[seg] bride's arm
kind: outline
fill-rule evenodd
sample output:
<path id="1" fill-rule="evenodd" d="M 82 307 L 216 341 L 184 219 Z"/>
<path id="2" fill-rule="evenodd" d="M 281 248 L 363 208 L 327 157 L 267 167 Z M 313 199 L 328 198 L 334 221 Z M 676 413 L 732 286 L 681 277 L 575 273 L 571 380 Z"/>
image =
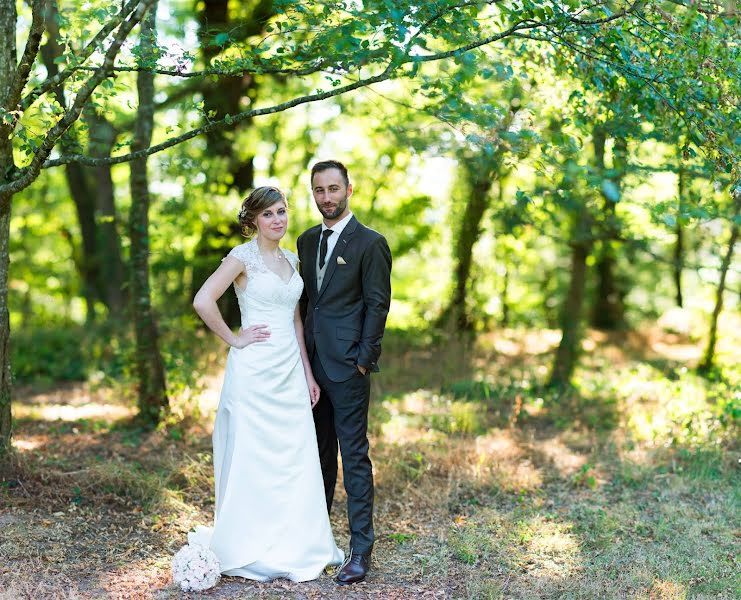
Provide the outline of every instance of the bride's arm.
<path id="1" fill-rule="evenodd" d="M 303 331 L 303 326 L 298 303 L 295 310 L 294 320 L 297 342 L 299 346 L 302 361 L 307 382 L 309 389 L 312 408 L 316 405 L 320 397 L 320 389 L 314 378 L 307 352 L 305 342 Z"/>
<path id="2" fill-rule="evenodd" d="M 242 262 L 228 255 L 222 262 L 216 271 L 209 277 L 196 294 L 193 301 L 194 309 L 208 327 L 217 335 L 229 345 L 242 348 L 251 343 L 267 339 L 270 335 L 266 325 L 256 325 L 245 330 L 241 329 L 238 334 L 234 334 L 224 320 L 217 306 L 217 301 L 229 287 L 244 271 L 244 266 Z"/>

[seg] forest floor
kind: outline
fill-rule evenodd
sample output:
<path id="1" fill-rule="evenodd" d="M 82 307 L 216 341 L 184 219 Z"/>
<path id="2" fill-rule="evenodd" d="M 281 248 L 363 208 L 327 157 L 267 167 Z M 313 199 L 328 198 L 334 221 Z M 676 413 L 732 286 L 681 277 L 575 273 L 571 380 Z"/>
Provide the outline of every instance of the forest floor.
<path id="1" fill-rule="evenodd" d="M 393 599 L 410 598 L 738 598 L 741 592 L 741 503 L 737 428 L 740 376 L 737 366 L 707 379 L 691 371 L 703 348 L 696 339 L 656 329 L 639 334 L 588 334 L 574 389 L 556 395 L 539 388 L 558 337 L 554 331 L 499 330 L 463 344 L 392 332 L 385 345 L 382 374 L 374 375 L 370 441 L 376 481 L 376 542 L 372 571 L 364 583 L 340 589 L 327 574 L 312 582 L 296 584 L 283 580 L 262 584 L 227 577 L 206 594 L 184 594 L 172 582 L 169 562 L 195 524 L 209 524 L 213 509 L 210 431 L 219 390 L 221 353 L 210 360 L 213 373 L 181 410 L 196 414 L 150 434 L 130 425 L 133 409 L 114 389 L 95 389 L 86 383 L 16 389 L 13 469 L 0 477 L 0 599 L 147 598 Z M 331 522 L 339 545 L 346 548 L 348 540 L 343 487 L 339 485 Z M 720 357 L 741 355 L 741 340 L 726 340 Z"/>

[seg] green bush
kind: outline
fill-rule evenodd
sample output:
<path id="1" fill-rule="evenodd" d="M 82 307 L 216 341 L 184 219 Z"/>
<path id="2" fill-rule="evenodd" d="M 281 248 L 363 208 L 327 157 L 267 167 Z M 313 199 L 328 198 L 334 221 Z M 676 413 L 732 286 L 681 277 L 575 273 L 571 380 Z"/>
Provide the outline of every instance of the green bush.
<path id="1" fill-rule="evenodd" d="M 129 326 L 107 322 L 94 326 L 84 327 L 76 324 L 60 325 L 52 327 L 13 331 L 11 342 L 11 363 L 15 379 L 18 383 L 44 383 L 62 381 L 85 381 L 89 379 L 106 385 L 111 383 L 135 388 L 134 359 L 136 349 L 132 331 Z M 168 387 L 171 393 L 178 393 L 188 387 L 194 388 L 197 378 L 204 371 L 203 357 L 211 347 L 208 338 L 204 339 L 203 331 L 197 327 L 194 319 L 188 316 L 170 319 L 160 323 L 160 347 L 167 374 Z"/>
<path id="2" fill-rule="evenodd" d="M 80 325 L 53 328 L 13 331 L 11 335 L 11 364 L 15 379 L 20 382 L 41 381 L 78 381 L 87 379 L 89 371 L 87 351 L 88 334 Z"/>

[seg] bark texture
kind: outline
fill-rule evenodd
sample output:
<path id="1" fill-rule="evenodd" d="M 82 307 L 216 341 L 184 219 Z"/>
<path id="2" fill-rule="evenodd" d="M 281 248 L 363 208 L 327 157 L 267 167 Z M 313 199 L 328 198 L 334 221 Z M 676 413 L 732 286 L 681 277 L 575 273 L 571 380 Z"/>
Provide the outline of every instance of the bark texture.
<path id="1" fill-rule="evenodd" d="M 700 371 L 710 371 L 714 365 L 715 359 L 715 351 L 717 340 L 717 331 L 718 319 L 722 311 L 727 275 L 732 259 L 735 247 L 739 237 L 739 230 L 738 219 L 741 212 L 741 189 L 737 189 L 734 195 L 734 209 L 731 230 L 725 254 L 721 263 L 720 276 L 720 280 L 716 292 L 716 300 L 713 312 L 711 316 L 707 347 L 702 361 L 699 367 Z"/>
<path id="2" fill-rule="evenodd" d="M 0 0 L 0 105 L 5 115 L 11 115 L 11 119 L 0 119 L 0 184 L 5 184 L 10 180 L 16 168 L 13 157 L 12 135 L 18 120 L 17 114 L 22 92 L 38 52 L 44 29 L 42 0 L 33 0 L 32 5 L 32 20 L 23 54 L 18 62 L 16 47 L 16 28 L 17 14 L 14 0 Z M 9 283 L 9 247 L 12 191 L 0 192 L 0 460 L 4 460 L 11 451 L 12 419 L 11 411 L 12 379 L 10 356 L 10 328 L 8 299 Z"/>
<path id="3" fill-rule="evenodd" d="M 588 237 L 588 229 L 586 213 L 582 213 L 579 217 L 572 235 L 571 250 L 571 277 L 568 291 L 561 314 L 560 325 L 562 332 L 562 338 L 557 349 L 548 385 L 552 387 L 562 387 L 568 384 L 575 368 L 581 345 L 581 316 L 586 286 L 587 258 L 591 249 L 591 243 Z"/>
<path id="4" fill-rule="evenodd" d="M 617 200 L 603 193 L 602 215 L 603 225 L 603 234 L 599 246 L 595 267 L 597 278 L 591 322 L 595 328 L 603 330 L 615 330 L 623 328 L 625 323 L 623 298 L 625 294 L 617 279 L 617 259 L 616 240 L 619 236 L 616 210 Z M 605 154 L 606 133 L 600 126 L 593 131 L 593 140 L 596 169 L 602 179 L 611 182 L 617 191 L 621 193 L 622 179 L 624 174 L 627 145 L 624 138 L 616 138 L 613 153 L 613 166 L 611 176 L 607 177 L 604 158 Z"/>
<path id="5" fill-rule="evenodd" d="M 159 423 L 168 407 L 164 366 L 159 349 L 159 335 L 152 306 L 149 282 L 149 209 L 151 201 L 148 183 L 147 158 L 131 160 L 130 171 L 131 206 L 129 219 L 130 251 L 130 274 L 131 308 L 136 340 L 136 355 L 135 360 L 138 379 L 138 399 L 139 417 L 146 425 L 153 426 Z M 151 142 L 154 118 L 154 76 L 151 72 L 140 71 L 137 78 L 137 87 L 139 102 L 132 146 L 132 151 L 148 148 Z M 151 55 L 155 32 L 156 2 L 141 23 L 140 55 L 144 60 Z"/>
<path id="6" fill-rule="evenodd" d="M 217 41 L 218 34 L 227 34 L 233 39 L 241 41 L 261 33 L 267 20 L 274 14 L 273 0 L 260 0 L 253 2 L 245 17 L 234 19 L 233 14 L 237 9 L 236 3 L 225 0 L 204 0 L 202 10 L 199 15 L 199 33 L 204 63 L 207 65 L 222 52 L 222 47 Z M 205 113 L 219 119 L 242 112 L 247 102 L 254 104 L 258 91 L 258 83 L 251 73 L 238 76 L 220 77 L 205 86 L 203 92 Z M 254 154 L 249 152 L 245 154 L 234 142 L 237 131 L 244 131 L 251 126 L 251 119 L 229 130 L 214 130 L 206 134 L 209 156 L 224 158 L 231 178 L 229 185 L 242 194 L 254 186 Z"/>
<path id="7" fill-rule="evenodd" d="M 676 238 L 674 250 L 673 265 L 673 278 L 675 286 L 675 300 L 678 307 L 683 307 L 682 273 L 683 273 L 685 246 L 685 240 L 684 229 L 682 223 L 682 216 L 686 192 L 686 182 L 687 174 L 681 166 L 678 175 L 678 198 L 679 208 L 675 230 Z"/>

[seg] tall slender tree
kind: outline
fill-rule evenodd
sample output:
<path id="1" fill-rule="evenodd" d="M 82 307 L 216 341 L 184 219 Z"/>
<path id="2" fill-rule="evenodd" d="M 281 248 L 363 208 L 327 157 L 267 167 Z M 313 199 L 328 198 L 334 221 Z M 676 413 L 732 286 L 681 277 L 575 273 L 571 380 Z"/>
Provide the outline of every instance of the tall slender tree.
<path id="1" fill-rule="evenodd" d="M 732 198 L 731 228 L 725 252 L 720 267 L 720 277 L 716 292 L 716 299 L 710 322 L 707 346 L 702 360 L 699 366 L 700 372 L 706 372 L 711 370 L 715 362 L 715 351 L 717 340 L 717 332 L 718 320 L 723 308 L 723 298 L 725 293 L 727 276 L 739 235 L 741 216 L 741 182 L 737 182 L 731 192 Z"/>
<path id="2" fill-rule="evenodd" d="M 164 366 L 159 347 L 159 334 L 152 305 L 149 281 L 149 210 L 151 203 L 148 173 L 147 156 L 133 159 L 130 164 L 130 186 L 132 203 L 129 216 L 130 258 L 130 284 L 132 313 L 136 344 L 135 360 L 138 377 L 139 392 L 138 396 L 139 416 L 144 423 L 150 426 L 158 424 L 168 405 Z M 154 74 L 151 69 L 142 68 L 137 75 L 138 109 L 131 149 L 132 153 L 146 150 L 151 144 L 154 121 Z M 142 22 L 137 58 L 141 67 L 156 64 L 156 12 L 157 0 L 155 0 L 150 10 Z"/>
<path id="3" fill-rule="evenodd" d="M 617 267 L 617 245 L 621 235 L 617 211 L 617 206 L 623 193 L 622 184 L 626 169 L 627 157 L 627 141 L 623 134 L 614 137 L 612 168 L 608 171 L 605 165 L 605 147 L 608 129 L 600 124 L 593 129 L 594 160 L 602 198 L 601 215 L 601 231 L 595 266 L 597 279 L 591 321 L 596 328 L 604 330 L 615 330 L 625 327 L 625 320 L 623 298 L 626 292 L 618 282 Z"/>
<path id="4" fill-rule="evenodd" d="M 64 165 L 65 176 L 70 194 L 75 206 L 81 239 L 79 257 L 76 262 L 82 282 L 88 323 L 95 321 L 98 301 L 106 306 L 110 316 L 121 320 L 124 302 L 123 263 L 120 248 L 120 236 L 118 231 L 111 166 L 104 164 L 90 168 L 75 162 Z M 48 0 L 44 12 L 45 42 L 40 49 L 41 59 L 50 78 L 59 77 L 59 62 L 64 59 L 64 40 L 60 30 L 60 17 L 56 0 Z M 81 115 L 88 128 L 90 155 L 103 158 L 110 155 L 117 136 L 117 131 L 105 116 L 87 104 Z M 79 133 L 70 128 L 60 139 L 60 148 L 65 152 L 74 152 L 81 144 Z M 52 90 L 54 98 L 60 107 L 67 107 L 68 102 L 63 85 L 58 85 Z"/>
<path id="5" fill-rule="evenodd" d="M 0 334 L 0 353 L 3 359 L 0 369 L 0 458 L 6 454 L 10 446 L 11 418 L 11 373 L 9 355 L 10 348 L 9 329 L 10 329 L 8 299 L 10 225 L 12 192 L 0 191 Z M 0 107 L 12 106 L 17 87 L 15 33 L 17 15 L 15 0 L 0 0 Z M 12 129 L 6 118 L 0 121 L 0 173 L 7 173 L 13 166 L 13 156 Z M 36 27 L 41 29 L 37 22 Z"/>

